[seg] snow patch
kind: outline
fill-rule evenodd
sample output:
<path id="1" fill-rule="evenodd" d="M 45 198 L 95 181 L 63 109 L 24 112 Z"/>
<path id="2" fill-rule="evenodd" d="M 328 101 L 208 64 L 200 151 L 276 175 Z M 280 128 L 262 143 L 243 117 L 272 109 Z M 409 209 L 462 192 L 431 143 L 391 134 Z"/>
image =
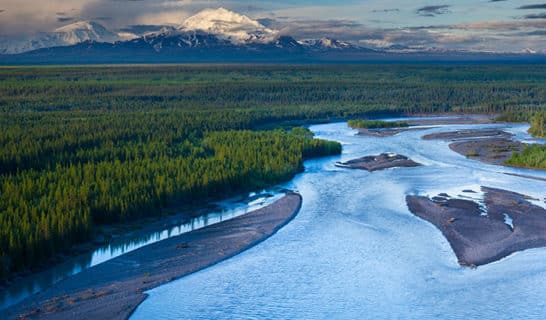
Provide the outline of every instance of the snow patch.
<path id="1" fill-rule="evenodd" d="M 508 225 L 511 229 L 512 231 L 514 228 L 513 223 L 513 219 L 507 214 L 505 212 L 504 217 L 504 223 Z"/>

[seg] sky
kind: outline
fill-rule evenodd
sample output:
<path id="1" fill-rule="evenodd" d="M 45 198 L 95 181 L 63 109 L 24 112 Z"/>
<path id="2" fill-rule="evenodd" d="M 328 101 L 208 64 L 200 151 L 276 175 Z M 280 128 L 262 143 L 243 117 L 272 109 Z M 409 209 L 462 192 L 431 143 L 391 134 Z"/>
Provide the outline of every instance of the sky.
<path id="1" fill-rule="evenodd" d="M 540 51 L 546 50 L 546 2 L 521 0 L 343 0 L 267 0 L 259 1 L 237 0 L 227 1 L 197 0 L 0 0 L 0 36 L 19 37 L 40 32 L 49 32 L 58 27 L 81 20 L 94 20 L 113 30 L 138 31 L 162 25 L 178 25 L 186 18 L 205 8 L 226 8 L 246 15 L 297 39 L 329 37 L 375 47 L 401 46 L 415 48 L 438 48 L 504 52 L 522 51 L 529 48 Z"/>

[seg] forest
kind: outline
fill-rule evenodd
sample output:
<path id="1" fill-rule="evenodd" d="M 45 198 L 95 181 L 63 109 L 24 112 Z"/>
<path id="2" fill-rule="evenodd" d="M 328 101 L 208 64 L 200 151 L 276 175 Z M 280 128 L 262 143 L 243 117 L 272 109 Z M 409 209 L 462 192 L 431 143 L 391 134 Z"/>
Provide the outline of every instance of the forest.
<path id="1" fill-rule="evenodd" d="M 302 170 L 304 159 L 341 153 L 341 146 L 337 143 L 314 139 L 309 131 L 301 126 L 309 123 L 351 118 L 372 119 L 389 115 L 471 112 L 475 113 L 534 112 L 543 110 L 546 103 L 546 66 L 500 65 L 469 66 L 381 65 L 233 66 L 144 65 L 140 66 L 51 67 L 1 67 L 0 75 L 0 278 L 6 279 L 18 272 L 40 268 L 54 255 L 70 251 L 74 244 L 89 241 L 98 226 L 158 215 L 166 208 L 180 204 L 195 204 L 225 193 L 249 191 L 290 179 Z"/>
<path id="2" fill-rule="evenodd" d="M 505 112 L 496 117 L 496 121 L 509 122 L 526 122 L 530 123 L 530 127 L 528 131 L 533 136 L 538 138 L 542 138 L 546 137 L 546 112 L 542 111 L 511 111 L 509 112 Z"/>
<path id="3" fill-rule="evenodd" d="M 546 145 L 540 144 L 531 144 L 525 146 L 521 152 L 514 152 L 509 160 L 506 161 L 506 164 L 514 166 L 530 168 L 535 168 L 546 169 Z"/>

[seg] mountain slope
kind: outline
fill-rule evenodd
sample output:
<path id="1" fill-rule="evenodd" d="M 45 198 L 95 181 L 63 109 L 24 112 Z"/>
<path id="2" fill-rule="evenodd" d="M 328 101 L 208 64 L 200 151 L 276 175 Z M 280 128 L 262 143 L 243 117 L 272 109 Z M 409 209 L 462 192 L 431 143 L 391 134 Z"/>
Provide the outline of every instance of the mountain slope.
<path id="1" fill-rule="evenodd" d="M 214 35 L 221 39 L 227 40 L 235 44 L 254 43 L 265 43 L 273 41 L 278 34 L 278 31 L 270 29 L 266 27 L 257 21 L 253 20 L 246 16 L 221 8 L 216 9 L 206 9 L 188 18 L 180 25 L 178 29 L 183 32 L 192 31 L 200 31 Z"/>
<path id="2" fill-rule="evenodd" d="M 93 21 L 82 21 L 74 23 L 56 29 L 54 33 L 63 44 L 75 44 L 90 40 L 100 42 L 112 42 L 118 40 L 118 36 L 100 24 Z"/>
<path id="3" fill-rule="evenodd" d="M 52 32 L 44 32 L 31 36 L 19 38 L 10 38 L 0 39 L 0 53 L 5 54 L 15 54 L 38 49 L 52 47 L 64 46 L 77 44 L 85 41 L 112 42 L 118 40 L 118 36 L 114 33 L 108 30 L 100 24 L 93 21 L 80 21 L 56 29 Z"/>

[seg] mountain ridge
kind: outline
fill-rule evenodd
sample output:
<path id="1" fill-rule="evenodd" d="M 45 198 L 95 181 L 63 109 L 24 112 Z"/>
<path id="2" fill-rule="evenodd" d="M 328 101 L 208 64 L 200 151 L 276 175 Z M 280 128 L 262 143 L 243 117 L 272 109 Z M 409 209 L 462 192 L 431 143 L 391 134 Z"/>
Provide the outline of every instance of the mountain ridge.
<path id="1" fill-rule="evenodd" d="M 496 60 L 502 61 L 519 60 L 545 60 L 545 55 L 531 50 L 515 53 L 476 52 L 460 50 L 448 50 L 439 48 L 411 49 L 406 47 L 396 46 L 380 49 L 364 47 L 348 42 L 327 37 L 298 40 L 280 31 L 266 27 L 258 21 L 224 8 L 206 9 L 184 20 L 178 27 L 166 26 L 159 31 L 151 32 L 125 40 L 98 23 L 91 21 L 80 21 L 56 29 L 52 35 L 34 43 L 39 48 L 25 52 L 6 55 L 5 50 L 0 52 L 0 64 L 69 63 L 149 63 L 220 62 L 341 62 L 392 61 L 473 61 Z"/>

